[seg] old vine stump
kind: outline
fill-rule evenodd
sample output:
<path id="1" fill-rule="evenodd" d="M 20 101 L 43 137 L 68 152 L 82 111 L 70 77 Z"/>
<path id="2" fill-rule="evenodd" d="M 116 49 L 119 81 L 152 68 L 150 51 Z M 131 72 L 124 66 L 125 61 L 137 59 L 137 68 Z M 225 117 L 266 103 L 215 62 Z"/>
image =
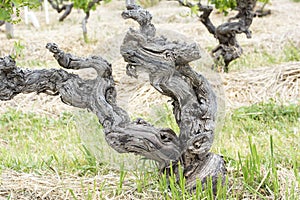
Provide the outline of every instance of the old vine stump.
<path id="1" fill-rule="evenodd" d="M 110 146 L 120 153 L 134 153 L 159 162 L 161 172 L 170 173 L 170 166 L 178 176 L 179 171 L 178 167 L 182 167 L 186 182 L 186 187 L 191 190 L 196 189 L 196 180 L 200 179 L 204 187 L 209 176 L 212 178 L 213 187 L 215 192 L 218 178 L 224 182 L 226 171 L 223 157 L 209 152 L 213 142 L 217 108 L 216 97 L 208 81 L 201 75 L 192 70 L 188 63 L 200 58 L 200 50 L 195 43 L 189 44 L 178 41 L 169 41 L 165 38 L 156 36 L 156 30 L 151 21 L 152 17 L 149 12 L 136 5 L 128 5 L 127 10 L 122 13 L 124 19 L 132 19 L 138 22 L 140 26 L 139 30 L 129 29 L 124 39 L 120 52 L 127 63 L 127 74 L 137 78 L 140 71 L 148 73 L 151 85 L 162 94 L 172 98 L 173 112 L 181 132 L 178 137 L 172 129 L 155 127 L 142 119 L 131 121 L 126 111 L 117 106 L 115 85 L 112 75 L 112 66 L 105 60 L 97 55 L 86 58 L 79 58 L 60 50 L 56 44 L 48 43 L 46 47 L 54 56 L 60 66 L 67 69 L 73 69 L 94 68 L 97 72 L 97 78 L 90 80 L 85 80 L 62 69 L 51 69 L 33 70 L 17 68 L 15 62 L 11 57 L 0 58 L 0 100 L 8 100 L 20 93 L 46 93 L 50 95 L 59 95 L 64 103 L 77 107 L 87 109 L 96 114 L 103 127 L 106 140 Z"/>

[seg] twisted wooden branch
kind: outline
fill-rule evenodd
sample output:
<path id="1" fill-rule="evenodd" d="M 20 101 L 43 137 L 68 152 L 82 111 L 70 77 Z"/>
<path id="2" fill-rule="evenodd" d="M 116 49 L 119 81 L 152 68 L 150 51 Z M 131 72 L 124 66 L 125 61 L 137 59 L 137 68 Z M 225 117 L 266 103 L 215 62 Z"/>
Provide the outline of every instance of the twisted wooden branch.
<path id="1" fill-rule="evenodd" d="M 86 9 L 84 10 L 85 14 L 85 16 L 83 20 L 82 21 L 82 25 L 83 35 L 86 42 L 87 40 L 87 28 L 86 26 L 88 22 L 88 20 L 90 16 L 90 12 L 93 7 L 97 4 L 98 4 L 103 0 L 93 0 L 89 2 Z"/>
<path id="2" fill-rule="evenodd" d="M 32 93 L 30 92 L 45 93 L 51 95 L 60 95 L 63 102 L 72 106 L 82 108 L 86 108 L 96 114 L 104 129 L 107 142 L 116 150 L 121 153 L 126 152 L 131 152 L 139 154 L 151 159 L 158 161 L 162 167 L 168 165 L 171 161 L 176 160 L 180 155 L 178 139 L 174 132 L 168 129 L 159 129 L 154 127 L 141 119 L 131 122 L 127 113 L 116 105 L 116 93 L 113 79 L 111 75 L 111 65 L 106 61 L 100 57 L 93 56 L 88 58 L 78 58 L 64 52 L 58 48 L 56 44 L 48 43 L 46 47 L 53 53 L 60 66 L 69 69 L 73 69 L 94 68 L 97 72 L 97 78 L 92 80 L 83 80 L 78 76 L 67 72 L 61 69 L 24 70 L 16 67 L 15 62 L 11 57 L 0 58 L 0 100 L 9 100 L 20 93 Z"/>
<path id="3" fill-rule="evenodd" d="M 152 17 L 149 12 L 135 5 L 128 5 L 127 10 L 121 14 L 126 19 L 134 19 L 141 25 L 139 30 L 129 29 L 125 37 L 120 51 L 127 63 L 127 74 L 137 77 L 140 71 L 148 72 L 151 85 L 161 93 L 172 98 L 175 118 L 180 129 L 179 137 L 169 128 L 157 128 L 142 119 L 131 121 L 126 111 L 117 106 L 116 99 L 116 94 L 111 65 L 105 60 L 98 56 L 94 56 L 86 58 L 79 58 L 60 50 L 56 44 L 48 43 L 46 47 L 53 54 L 61 67 L 68 69 L 94 68 L 97 72 L 97 77 L 92 80 L 83 80 L 78 76 L 59 69 L 26 70 L 17 68 L 14 61 L 9 57 L 0 58 L 0 100 L 9 100 L 19 93 L 42 92 L 51 95 L 60 95 L 63 102 L 76 107 L 85 108 L 95 113 L 103 127 L 106 140 L 110 146 L 120 153 L 134 153 L 159 162 L 161 170 L 169 172 L 170 165 L 175 173 L 179 172 L 178 165 L 180 161 L 186 180 L 187 188 L 192 190 L 196 188 L 196 180 L 200 179 L 204 187 L 208 177 L 212 177 L 214 191 L 216 191 L 218 176 L 224 181 L 226 170 L 222 157 L 209 152 L 213 142 L 217 108 L 215 96 L 208 81 L 201 75 L 192 70 L 188 63 L 201 57 L 197 44 L 189 44 L 176 41 L 169 41 L 165 38 L 155 36 L 155 26 L 151 22 Z"/>
<path id="4" fill-rule="evenodd" d="M 225 173 L 224 161 L 221 157 L 211 153 L 209 151 L 213 142 L 217 107 L 215 95 L 206 79 L 201 75 L 192 70 L 188 63 L 200 58 L 200 50 L 196 44 L 188 44 L 175 41 L 172 42 L 163 37 L 155 37 L 155 28 L 151 21 L 152 17 L 147 11 L 135 5 L 127 5 L 127 11 L 123 12 L 122 16 L 126 19 L 130 18 L 136 20 L 140 25 L 140 30 L 136 30 L 130 29 L 127 34 L 121 47 L 121 53 L 127 63 L 127 73 L 136 77 L 139 71 L 148 72 L 151 85 L 164 95 L 171 97 L 173 101 L 174 111 L 175 118 L 180 129 L 179 142 L 180 155 L 176 160 L 182 163 L 184 170 L 184 174 L 187 180 L 187 185 L 191 188 L 195 187 L 196 178 L 199 178 L 204 183 L 208 176 L 212 176 L 215 188 L 217 177 L 224 177 Z"/>
<path id="5" fill-rule="evenodd" d="M 204 24 L 208 31 L 219 41 L 219 45 L 212 50 L 212 56 L 215 60 L 217 64 L 223 61 L 224 63 L 224 67 L 223 71 L 228 72 L 228 66 L 230 62 L 240 57 L 243 51 L 236 38 L 236 34 L 246 33 L 247 38 L 251 38 L 251 32 L 249 28 L 252 23 L 253 17 L 255 16 L 254 9 L 257 0 L 237 0 L 237 6 L 238 14 L 234 17 L 230 18 L 228 22 L 222 24 L 216 27 L 211 21 L 209 17 L 214 7 L 202 5 L 199 0 L 199 4 L 193 4 L 189 2 L 182 0 L 177 0 L 181 6 L 185 6 L 190 8 L 197 7 L 198 11 L 202 13 L 199 17 L 200 21 Z M 236 19 L 238 21 L 232 21 Z"/>
<path id="6" fill-rule="evenodd" d="M 59 13 L 61 13 L 64 9 L 64 11 L 63 15 L 59 18 L 59 21 L 63 21 L 71 12 L 74 5 L 73 3 L 65 4 L 64 5 L 63 0 L 60 1 L 56 0 L 48 0 L 49 3 L 52 7 L 54 9 Z M 61 4 L 61 8 L 60 6 Z"/>

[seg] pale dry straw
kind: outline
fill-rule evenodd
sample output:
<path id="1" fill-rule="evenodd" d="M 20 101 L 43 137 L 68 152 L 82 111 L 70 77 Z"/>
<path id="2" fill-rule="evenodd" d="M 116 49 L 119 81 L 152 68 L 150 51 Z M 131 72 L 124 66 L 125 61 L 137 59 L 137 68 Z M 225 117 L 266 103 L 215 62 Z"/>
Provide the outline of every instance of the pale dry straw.
<path id="1" fill-rule="evenodd" d="M 247 106 L 256 103 L 262 102 L 266 102 L 272 99 L 277 102 L 285 104 L 288 103 L 298 103 L 300 96 L 300 62 L 292 62 L 270 67 L 259 68 L 255 69 L 247 70 L 243 72 L 236 72 L 227 74 L 223 74 L 223 83 L 226 96 L 226 101 L 228 106 L 232 108 L 236 108 L 242 106 Z"/>

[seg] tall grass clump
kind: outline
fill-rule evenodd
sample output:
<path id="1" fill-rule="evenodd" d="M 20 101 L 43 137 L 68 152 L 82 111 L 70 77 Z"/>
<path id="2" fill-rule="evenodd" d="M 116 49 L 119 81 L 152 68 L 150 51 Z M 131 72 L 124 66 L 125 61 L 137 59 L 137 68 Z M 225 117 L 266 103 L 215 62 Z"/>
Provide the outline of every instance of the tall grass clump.
<path id="1" fill-rule="evenodd" d="M 224 155 L 229 169 L 229 175 L 233 179 L 231 189 L 234 194 L 239 198 L 244 198 L 248 195 L 255 198 L 266 199 L 270 198 L 277 199 L 288 197 L 287 199 L 293 199 L 299 193 L 299 163 L 300 157 L 299 153 L 300 145 L 298 141 L 300 141 L 300 104 L 281 105 L 277 104 L 271 102 L 255 104 L 247 107 L 242 107 L 233 111 L 226 118 L 222 133 L 222 138 L 217 140 L 214 145 L 214 149 Z"/>

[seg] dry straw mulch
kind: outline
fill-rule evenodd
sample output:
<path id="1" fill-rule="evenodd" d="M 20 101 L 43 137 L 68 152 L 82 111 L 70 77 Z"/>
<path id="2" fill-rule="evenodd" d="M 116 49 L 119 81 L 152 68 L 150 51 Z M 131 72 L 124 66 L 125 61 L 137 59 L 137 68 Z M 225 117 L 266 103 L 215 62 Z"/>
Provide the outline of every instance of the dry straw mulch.
<path id="1" fill-rule="evenodd" d="M 117 191 L 119 180 L 119 172 L 109 171 L 109 173 L 104 175 L 103 174 L 89 177 L 86 176 L 82 177 L 71 174 L 45 174 L 39 175 L 36 173 L 30 173 L 18 172 L 11 170 L 3 170 L 0 179 L 0 200 L 8 199 L 19 200 L 29 200 L 36 199 L 47 200 L 86 199 L 150 199 L 160 199 L 160 193 L 157 191 L 150 191 L 150 190 L 138 193 L 134 182 L 135 177 L 127 174 L 122 187 L 123 188 L 118 194 Z"/>
<path id="2" fill-rule="evenodd" d="M 223 84 L 226 96 L 226 102 L 228 106 L 233 108 L 250 105 L 254 103 L 269 101 L 271 98 L 277 102 L 282 103 L 299 103 L 300 97 L 300 62 L 294 62 L 290 63 L 281 64 L 276 66 L 253 69 L 242 72 L 238 72 L 226 74 L 223 74 Z"/>
<path id="3" fill-rule="evenodd" d="M 88 195 L 86 190 L 89 188 L 94 188 L 93 184 L 97 184 L 97 190 L 98 190 L 99 186 L 104 180 L 108 181 L 116 175 L 103 177 L 99 177 L 87 178 L 81 179 L 72 175 L 64 176 L 63 177 L 59 176 L 43 174 L 42 176 L 36 174 L 30 173 L 21 173 L 14 171 L 10 170 L 6 170 L 2 172 L 0 188 L 0 199 L 2 200 L 1 197 L 9 197 L 12 199 L 49 199 L 72 199 L 74 195 L 79 199 L 84 199 L 84 195 Z M 99 194 L 98 191 L 97 191 L 95 192 Z"/>

